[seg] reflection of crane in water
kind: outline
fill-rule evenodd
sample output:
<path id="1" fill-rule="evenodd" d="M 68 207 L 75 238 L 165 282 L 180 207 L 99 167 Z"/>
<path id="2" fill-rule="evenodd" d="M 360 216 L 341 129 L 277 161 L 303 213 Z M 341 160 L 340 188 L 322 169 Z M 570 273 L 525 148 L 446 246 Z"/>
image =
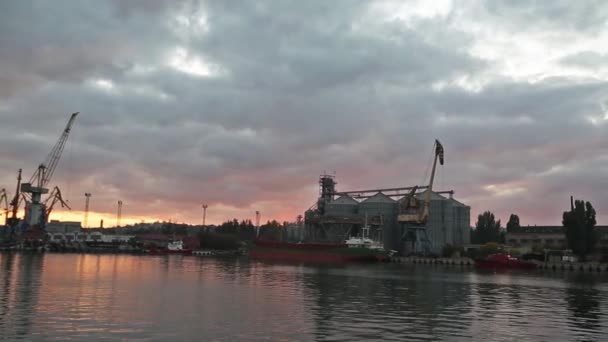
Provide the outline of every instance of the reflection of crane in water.
<path id="1" fill-rule="evenodd" d="M 29 336 L 36 314 L 34 308 L 38 307 L 38 300 L 41 286 L 40 285 L 42 279 L 44 254 L 30 253 L 4 253 L 0 255 L 0 271 L 3 290 L 0 294 L 0 326 L 3 327 L 0 331 L 0 339 L 14 340 L 20 337 Z"/>

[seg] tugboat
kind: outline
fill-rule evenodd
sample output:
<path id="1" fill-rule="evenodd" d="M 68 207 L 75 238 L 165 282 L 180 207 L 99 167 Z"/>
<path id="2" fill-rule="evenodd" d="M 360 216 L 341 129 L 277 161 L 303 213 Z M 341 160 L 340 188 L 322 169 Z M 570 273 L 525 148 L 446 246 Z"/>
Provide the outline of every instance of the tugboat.
<path id="1" fill-rule="evenodd" d="M 484 259 L 475 259 L 475 265 L 477 268 L 490 269 L 533 269 L 537 267 L 537 266 L 534 262 L 522 260 L 511 256 L 509 254 L 501 253 L 498 253 L 490 255 Z"/>
<path id="2" fill-rule="evenodd" d="M 171 254 L 184 255 L 192 255 L 192 249 L 184 249 L 182 240 L 175 240 L 168 243 L 166 248 L 153 248 L 149 250 L 149 254 L 156 255 L 167 255 Z"/>

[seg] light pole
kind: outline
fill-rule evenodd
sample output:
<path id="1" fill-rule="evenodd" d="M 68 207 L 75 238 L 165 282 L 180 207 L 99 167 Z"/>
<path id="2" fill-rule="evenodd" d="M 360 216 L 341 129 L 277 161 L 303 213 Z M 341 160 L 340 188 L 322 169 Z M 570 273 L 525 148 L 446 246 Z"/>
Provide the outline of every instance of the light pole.
<path id="1" fill-rule="evenodd" d="M 202 224 L 203 228 L 205 227 L 206 223 L 206 211 L 208 207 L 207 203 L 202 205 L 203 213 L 203 217 Z"/>
<path id="2" fill-rule="evenodd" d="M 85 202 L 85 209 L 84 224 L 84 228 L 88 228 L 88 218 L 89 206 L 90 198 L 92 194 L 90 193 L 86 193 L 84 194 L 86 199 Z"/>
<path id="3" fill-rule="evenodd" d="M 260 233 L 260 223 L 261 215 L 260 211 L 256 211 L 255 214 L 255 223 L 256 237 L 258 237 Z"/>

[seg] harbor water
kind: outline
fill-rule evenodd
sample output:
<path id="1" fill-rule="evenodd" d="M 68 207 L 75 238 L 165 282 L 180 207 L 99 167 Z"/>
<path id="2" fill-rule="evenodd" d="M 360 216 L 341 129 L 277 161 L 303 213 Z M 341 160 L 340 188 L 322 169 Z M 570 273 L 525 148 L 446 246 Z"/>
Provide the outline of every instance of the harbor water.
<path id="1" fill-rule="evenodd" d="M 340 266 L 313 266 L 265 263 L 242 258 L 224 258 L 181 256 L 150 256 L 71 254 L 33 254 L 1 253 L 0 258 L 0 340 L 55 341 L 411 341 L 606 341 L 608 334 L 608 279 L 605 275 L 554 271 L 508 272 L 500 273 L 475 271 L 472 267 L 399 264 L 352 264 Z"/>

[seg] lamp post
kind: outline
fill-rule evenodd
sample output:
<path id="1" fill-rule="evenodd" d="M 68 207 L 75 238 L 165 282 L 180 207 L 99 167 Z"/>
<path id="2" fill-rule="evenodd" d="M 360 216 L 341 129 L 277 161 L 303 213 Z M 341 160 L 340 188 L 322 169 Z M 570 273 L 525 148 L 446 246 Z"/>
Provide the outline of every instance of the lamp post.
<path id="1" fill-rule="evenodd" d="M 207 204 L 203 204 L 202 207 L 203 211 L 203 215 L 202 226 L 205 227 L 206 223 L 206 211 L 208 207 L 208 205 Z"/>

